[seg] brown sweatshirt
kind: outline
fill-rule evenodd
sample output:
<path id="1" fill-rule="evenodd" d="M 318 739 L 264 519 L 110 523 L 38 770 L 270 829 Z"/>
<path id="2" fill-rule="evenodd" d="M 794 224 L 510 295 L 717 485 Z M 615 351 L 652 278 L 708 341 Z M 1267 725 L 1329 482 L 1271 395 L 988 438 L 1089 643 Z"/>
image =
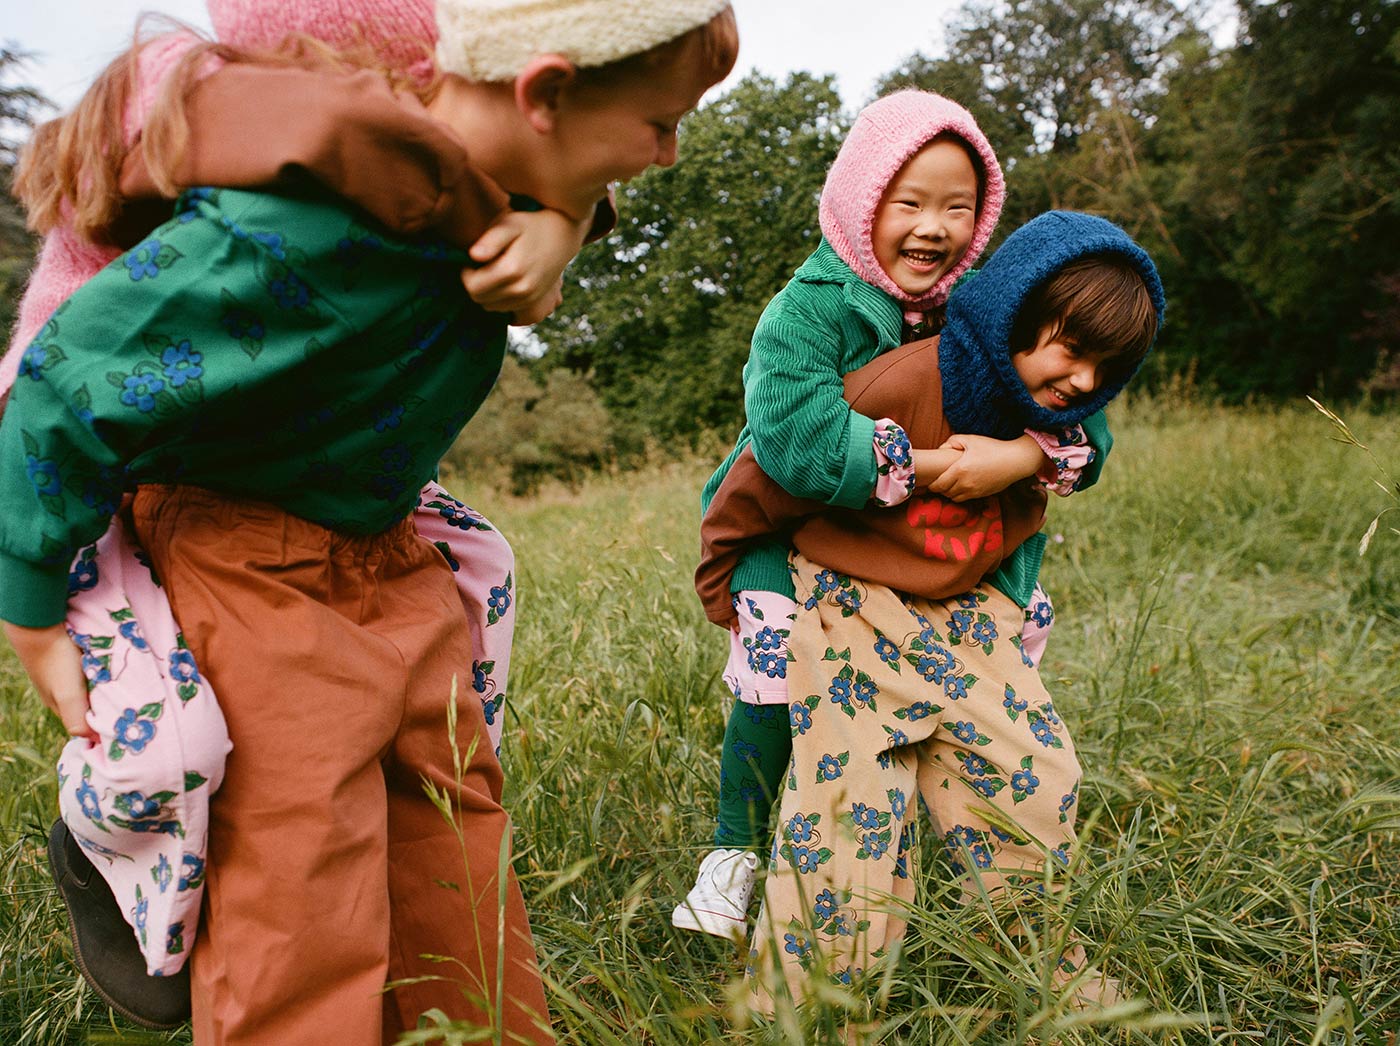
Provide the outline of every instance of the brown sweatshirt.
<path id="1" fill-rule="evenodd" d="M 209 185 L 233 188 L 277 187 L 305 174 L 358 205 L 394 232 L 409 235 L 429 230 L 462 247 L 471 245 L 510 204 L 504 191 L 471 163 L 466 146 L 412 97 L 395 95 L 380 75 L 370 72 L 339 74 L 232 62 L 211 73 L 194 87 L 186 104 L 191 136 L 173 180 L 182 187 Z M 128 152 L 119 187 L 127 203 L 110 231 L 113 243 L 130 248 L 170 215 L 169 203 L 156 187 L 138 147 Z M 599 202 L 589 240 L 610 231 L 616 216 L 610 199 Z"/>
<path id="2" fill-rule="evenodd" d="M 790 495 L 761 470 L 748 447 L 735 462 L 713 498 L 701 524 L 702 555 L 694 582 L 708 619 L 725 626 L 735 619 L 729 585 L 736 563 L 750 542 L 784 535 L 807 559 L 843 574 L 927 598 L 942 599 L 966 591 L 1000 566 L 1004 557 L 1042 527 L 1047 497 L 1037 484 L 1021 483 L 994 497 L 957 502 L 922 491 L 891 508 L 844 509 Z M 937 337 L 899 347 L 845 376 L 845 397 L 851 407 L 870 417 L 892 419 L 904 428 L 914 449 L 935 449 L 953 434 L 943 415 Z"/>

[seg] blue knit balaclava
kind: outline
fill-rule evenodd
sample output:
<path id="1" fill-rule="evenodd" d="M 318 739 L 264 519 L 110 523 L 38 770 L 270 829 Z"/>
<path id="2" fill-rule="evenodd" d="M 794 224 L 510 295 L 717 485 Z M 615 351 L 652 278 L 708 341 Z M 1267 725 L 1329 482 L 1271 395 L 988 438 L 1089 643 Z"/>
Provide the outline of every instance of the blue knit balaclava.
<path id="1" fill-rule="evenodd" d="M 1159 331 L 1165 312 L 1165 296 L 1157 271 L 1149 255 L 1117 225 L 1093 215 L 1053 210 L 1036 217 L 1011 234 L 974 277 L 964 282 L 951 296 L 938 350 L 945 416 L 953 431 L 1009 439 L 1028 429 L 1051 431 L 1077 424 L 1101 409 L 1121 391 L 1136 369 L 1107 384 L 1082 401 L 1065 410 L 1051 410 L 1036 403 L 1015 370 L 1009 342 L 1018 312 L 1031 292 L 1072 261 L 1091 255 L 1118 254 L 1130 261 L 1141 274 L 1157 314 Z"/>

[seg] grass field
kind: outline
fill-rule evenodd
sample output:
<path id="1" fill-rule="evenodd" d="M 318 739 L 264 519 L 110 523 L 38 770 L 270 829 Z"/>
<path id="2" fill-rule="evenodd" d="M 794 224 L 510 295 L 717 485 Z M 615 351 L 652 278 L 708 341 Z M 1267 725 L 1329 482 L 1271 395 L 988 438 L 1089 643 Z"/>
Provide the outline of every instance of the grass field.
<path id="1" fill-rule="evenodd" d="M 1383 524 L 1364 558 L 1356 543 L 1386 501 L 1364 453 L 1329 441 L 1330 426 L 1308 407 L 1232 411 L 1158 398 L 1116 407 L 1117 444 L 1099 488 L 1052 505 L 1045 581 L 1060 614 L 1042 672 L 1073 733 L 1087 775 L 1080 806 L 1085 867 L 1057 919 L 1093 941 L 1100 964 L 1126 984 L 1133 1002 L 1103 1015 L 1076 1013 L 1039 989 L 1045 963 L 987 948 L 979 906 L 961 906 L 939 854 L 924 853 L 925 883 L 902 962 L 886 985 L 877 1042 L 921 1044 L 1082 1043 L 1395 1044 L 1400 1029 L 1400 539 Z M 828 1041 L 841 1023 L 839 997 L 807 1014 L 809 1028 L 744 1029 L 730 1005 L 744 953 L 725 943 L 672 930 L 667 918 L 709 836 L 723 719 L 718 678 L 725 637 L 703 620 L 688 583 L 696 547 L 696 493 L 708 466 L 699 462 L 592 480 L 577 491 L 547 491 L 532 501 L 506 501 L 464 476 L 455 488 L 510 536 L 518 557 L 519 620 L 504 755 L 524 881 L 561 1041 L 582 1044 Z M 0 1044 L 188 1042 L 124 1029 L 77 987 L 59 903 L 42 864 L 42 837 L 56 809 L 51 764 L 61 739 L 6 652 L 0 662 Z M 1393 475 L 1400 475 L 1400 419 L 1393 413 L 1349 418 Z"/>

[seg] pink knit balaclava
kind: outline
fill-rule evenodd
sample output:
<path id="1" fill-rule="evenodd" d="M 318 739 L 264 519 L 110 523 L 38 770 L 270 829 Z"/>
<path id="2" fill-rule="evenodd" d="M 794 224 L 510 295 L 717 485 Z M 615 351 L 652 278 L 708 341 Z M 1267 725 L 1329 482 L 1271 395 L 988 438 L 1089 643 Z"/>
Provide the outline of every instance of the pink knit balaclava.
<path id="1" fill-rule="evenodd" d="M 957 103 L 932 92 L 908 90 L 886 95 L 861 111 L 830 169 L 820 199 L 819 215 L 822 234 L 839 256 L 858 276 L 907 306 L 931 306 L 943 304 L 958 278 L 970 267 L 985 248 L 998 219 L 1005 197 L 1004 178 L 992 147 L 969 112 Z M 981 161 L 984 182 L 973 236 L 965 255 L 929 291 L 917 298 L 908 297 L 885 272 L 875 257 L 871 238 L 877 209 L 885 190 L 907 160 L 939 134 L 953 134 L 967 142 Z"/>
<path id="2" fill-rule="evenodd" d="M 367 44 L 390 66 L 423 80 L 432 74 L 432 51 L 437 35 L 434 0 L 205 0 L 215 34 L 221 42 L 245 48 L 273 48 L 289 33 L 303 33 L 333 46 L 346 47 Z"/>

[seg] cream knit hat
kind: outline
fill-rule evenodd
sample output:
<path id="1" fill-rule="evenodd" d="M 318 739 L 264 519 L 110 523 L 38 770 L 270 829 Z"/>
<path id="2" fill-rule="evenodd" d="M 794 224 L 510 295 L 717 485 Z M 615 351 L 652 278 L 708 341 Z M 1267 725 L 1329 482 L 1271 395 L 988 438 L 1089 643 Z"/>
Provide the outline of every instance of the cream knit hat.
<path id="1" fill-rule="evenodd" d="M 493 82 L 512 80 L 532 58 L 543 54 L 560 54 L 579 67 L 599 66 L 652 49 L 704 24 L 727 7 L 731 0 L 437 0 L 439 39 L 437 54 L 439 69 L 475 81 Z"/>

